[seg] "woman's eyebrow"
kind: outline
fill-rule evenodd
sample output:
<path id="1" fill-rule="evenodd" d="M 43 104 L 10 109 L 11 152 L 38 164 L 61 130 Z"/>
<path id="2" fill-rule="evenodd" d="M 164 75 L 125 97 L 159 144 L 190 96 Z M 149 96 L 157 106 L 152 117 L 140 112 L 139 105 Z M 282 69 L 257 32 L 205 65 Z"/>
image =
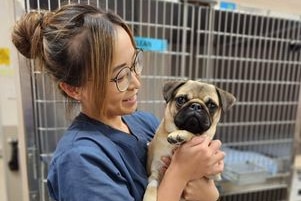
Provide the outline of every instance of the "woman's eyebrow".
<path id="1" fill-rule="evenodd" d="M 122 68 L 128 66 L 127 63 L 123 63 L 119 65 L 118 65 L 113 68 L 113 72 L 117 71 Z M 134 63 L 133 59 L 134 60 L 136 56 L 136 52 L 135 51 L 132 57 L 132 63 L 133 61 Z"/>

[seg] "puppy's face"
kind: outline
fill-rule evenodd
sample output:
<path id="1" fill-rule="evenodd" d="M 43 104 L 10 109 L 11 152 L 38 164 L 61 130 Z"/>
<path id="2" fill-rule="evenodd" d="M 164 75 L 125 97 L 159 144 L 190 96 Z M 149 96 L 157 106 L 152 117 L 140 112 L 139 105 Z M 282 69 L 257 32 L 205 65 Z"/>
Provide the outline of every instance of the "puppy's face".
<path id="1" fill-rule="evenodd" d="M 163 94 L 167 104 L 165 112 L 165 129 L 169 132 L 177 130 L 186 130 L 196 135 L 207 134 L 210 136 L 215 133 L 216 126 L 220 119 L 221 113 L 229 109 L 235 103 L 235 97 L 231 94 L 218 88 L 213 85 L 197 81 L 190 80 L 185 82 L 169 82 L 164 85 Z"/>

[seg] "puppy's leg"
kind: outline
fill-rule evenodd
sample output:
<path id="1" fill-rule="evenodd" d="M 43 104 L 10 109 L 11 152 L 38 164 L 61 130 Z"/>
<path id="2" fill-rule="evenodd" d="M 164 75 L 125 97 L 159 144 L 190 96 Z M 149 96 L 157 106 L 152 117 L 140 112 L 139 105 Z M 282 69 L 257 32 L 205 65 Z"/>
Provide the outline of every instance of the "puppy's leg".
<path id="1" fill-rule="evenodd" d="M 164 165 L 160 158 L 163 156 L 169 156 L 171 155 L 172 147 L 166 140 L 166 136 L 165 138 L 158 137 L 160 136 L 155 136 L 153 140 L 149 146 L 149 154 L 148 159 L 152 162 L 147 166 L 151 166 L 149 168 L 150 175 L 148 179 L 148 183 L 144 196 L 143 201 L 156 201 L 157 199 L 157 191 L 160 181 L 160 171 Z"/>
<path id="2" fill-rule="evenodd" d="M 167 140 L 170 144 L 172 144 L 179 145 L 185 142 L 190 140 L 194 135 L 191 133 L 185 130 L 177 130 L 172 132 L 168 135 Z"/>
<path id="3" fill-rule="evenodd" d="M 159 175 L 158 171 L 154 171 L 149 178 L 148 184 L 146 190 L 144 194 L 143 201 L 156 201 L 157 199 L 157 191 L 159 183 L 159 182 L 157 178 L 159 178 Z"/>

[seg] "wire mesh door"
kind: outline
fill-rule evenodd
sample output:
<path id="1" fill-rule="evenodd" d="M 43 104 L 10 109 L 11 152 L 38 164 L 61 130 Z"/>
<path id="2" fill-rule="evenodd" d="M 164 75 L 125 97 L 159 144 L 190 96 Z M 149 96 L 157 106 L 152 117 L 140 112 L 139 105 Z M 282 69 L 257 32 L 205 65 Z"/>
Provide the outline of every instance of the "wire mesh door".
<path id="1" fill-rule="evenodd" d="M 186 45 L 193 51 L 192 62 L 184 66 L 183 75 L 193 79 L 200 79 L 213 83 L 222 88 L 232 92 L 238 98 L 238 102 L 231 112 L 226 115 L 219 127 L 217 138 L 221 139 L 224 145 L 224 150 L 227 154 L 225 161 L 226 165 L 221 184 L 223 193 L 222 200 L 271 200 L 286 200 L 289 186 L 290 170 L 292 162 L 295 133 L 300 133 L 296 129 L 296 124 L 301 123 L 297 118 L 297 110 L 300 105 L 300 84 L 301 78 L 300 55 L 300 21 L 259 15 L 219 10 L 214 10 L 208 7 L 195 7 L 192 13 L 194 21 L 190 26 L 193 31 L 192 37 Z"/>
<path id="2" fill-rule="evenodd" d="M 217 137 L 222 140 L 226 154 L 223 188 L 224 192 L 223 200 L 234 200 L 233 192 L 240 193 L 240 200 L 287 200 L 288 180 L 290 176 L 290 166 L 292 162 L 294 139 L 296 123 L 301 123 L 296 119 L 300 93 L 301 70 L 300 61 L 300 34 L 301 22 L 297 21 L 243 13 L 218 10 L 213 11 L 206 8 L 199 8 L 198 13 L 199 19 L 209 19 L 211 23 L 207 25 L 201 20 L 197 29 L 197 44 L 205 44 L 197 49 L 195 63 L 197 64 L 193 74 L 200 78 L 210 81 L 219 86 L 233 92 L 239 101 L 230 113 L 225 115 L 224 122 L 220 125 Z"/>
<path id="3" fill-rule="evenodd" d="M 221 184 L 222 200 L 267 201 L 285 200 L 288 188 L 294 136 L 296 120 L 296 115 L 299 99 L 301 74 L 299 45 L 300 41 L 300 22 L 291 20 L 234 12 L 222 11 L 183 2 L 156 0 L 113 0 L 67 1 L 31 0 L 25 2 L 27 11 L 34 9 L 40 9 L 53 10 L 67 3 L 81 3 L 90 4 L 117 12 L 122 18 L 126 20 L 134 32 L 138 44 L 150 49 L 145 51 L 145 69 L 142 77 L 143 87 L 140 93 L 139 109 L 149 111 L 161 118 L 164 105 L 161 90 L 163 84 L 166 80 L 177 79 L 201 79 L 215 84 L 219 87 L 232 92 L 239 99 L 236 105 L 230 112 L 226 114 L 218 128 L 217 137 L 221 139 L 227 152 L 225 172 Z M 27 135 L 28 148 L 30 155 L 28 165 L 31 200 L 50 200 L 47 193 L 46 183 L 47 167 L 55 146 L 69 123 L 65 118 L 65 99 L 58 93 L 57 88 L 46 75 L 38 71 L 32 65 L 31 72 L 31 87 L 33 107 L 32 112 L 34 123 L 31 131 L 34 135 Z M 155 50 L 151 47 L 153 39 L 164 46 Z"/>
<path id="4" fill-rule="evenodd" d="M 40 9 L 53 10 L 67 3 L 77 3 L 90 4 L 117 12 L 122 18 L 126 20 L 134 32 L 138 45 L 140 44 L 143 49 L 148 48 L 150 51 L 144 50 L 145 68 L 142 78 L 142 84 L 143 88 L 140 93 L 139 109 L 146 110 L 155 113 L 158 117 L 162 116 L 162 112 L 164 105 L 161 93 L 162 84 L 165 80 L 180 79 L 185 78 L 184 71 L 192 60 L 191 51 L 186 45 L 193 34 L 191 23 L 185 18 L 190 11 L 194 12 L 192 5 L 163 1 L 141 0 L 89 1 L 50 1 L 38 1 L 32 0 L 26 2 L 27 12 L 32 9 L 42 10 Z M 32 99 L 34 105 L 33 112 L 34 122 L 33 131 L 36 135 L 26 141 L 36 141 L 36 143 L 30 143 L 31 154 L 37 157 L 30 157 L 29 166 L 31 200 L 51 200 L 48 196 L 46 183 L 47 169 L 49 163 L 57 142 L 70 122 L 65 119 L 65 101 L 47 75 L 35 70 L 34 66 L 31 67 Z M 151 47 L 153 39 L 157 42 L 166 46 L 155 49 Z"/>

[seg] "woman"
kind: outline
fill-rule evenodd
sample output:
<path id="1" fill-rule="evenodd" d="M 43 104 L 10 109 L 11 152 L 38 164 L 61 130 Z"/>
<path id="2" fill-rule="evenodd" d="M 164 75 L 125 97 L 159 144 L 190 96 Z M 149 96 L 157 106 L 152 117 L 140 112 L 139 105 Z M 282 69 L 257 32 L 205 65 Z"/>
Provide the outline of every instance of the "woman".
<path id="1" fill-rule="evenodd" d="M 54 200 L 75 201 L 91 200 L 118 201 L 142 200 L 147 181 L 147 175 L 145 167 L 146 161 L 147 142 L 151 140 L 159 123 L 155 117 L 148 113 L 137 111 L 137 96 L 141 84 L 140 77 L 142 70 L 142 51 L 136 48 L 132 33 L 126 25 L 124 21 L 115 14 L 86 5 L 67 5 L 54 12 L 32 12 L 27 14 L 16 23 L 12 35 L 12 41 L 20 52 L 25 56 L 37 62 L 39 66 L 52 76 L 62 92 L 68 99 L 79 102 L 81 106 L 81 112 L 74 120 L 58 144 L 50 165 L 47 181 L 50 195 Z M 179 200 L 182 196 L 190 200 L 215 200 L 219 197 L 214 182 L 203 178 L 223 171 L 223 163 L 224 153 L 219 150 L 221 145 L 220 141 L 214 141 L 201 137 L 197 137 L 177 149 L 171 159 L 162 159 L 166 164 L 166 170 L 158 190 L 158 200 Z"/>

